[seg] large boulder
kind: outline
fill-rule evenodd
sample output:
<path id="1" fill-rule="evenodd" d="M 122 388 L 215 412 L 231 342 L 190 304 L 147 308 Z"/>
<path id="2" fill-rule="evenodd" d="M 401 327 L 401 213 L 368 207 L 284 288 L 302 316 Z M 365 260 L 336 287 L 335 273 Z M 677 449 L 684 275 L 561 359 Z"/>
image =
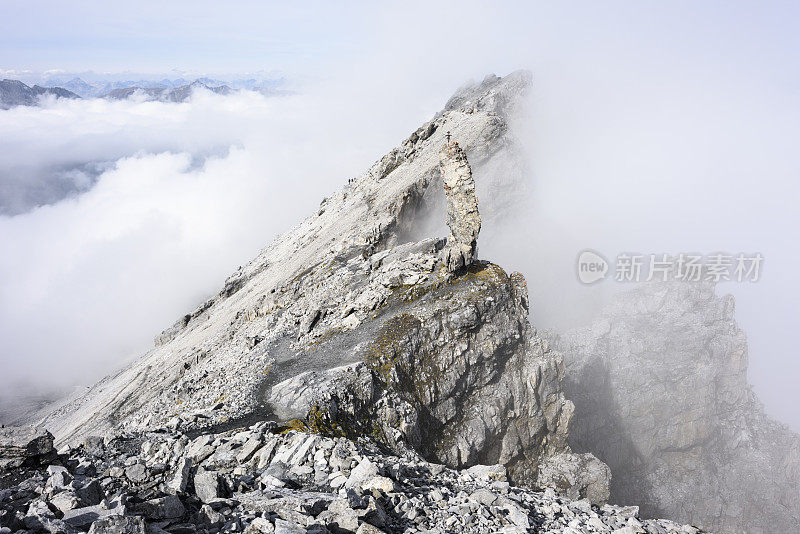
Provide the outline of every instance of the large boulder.
<path id="1" fill-rule="evenodd" d="M 46 429 L 31 427 L 1 427 L 0 432 L 0 470 L 9 469 L 24 466 L 36 466 L 46 464 L 55 457 L 54 438 Z"/>

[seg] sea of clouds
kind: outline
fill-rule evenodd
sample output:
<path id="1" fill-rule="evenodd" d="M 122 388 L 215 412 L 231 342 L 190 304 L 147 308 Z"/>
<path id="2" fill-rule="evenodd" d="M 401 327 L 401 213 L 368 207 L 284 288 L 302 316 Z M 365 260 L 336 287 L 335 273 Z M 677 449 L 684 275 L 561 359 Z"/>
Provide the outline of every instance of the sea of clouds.
<path id="1" fill-rule="evenodd" d="M 219 288 L 226 277 L 278 234 L 290 228 L 315 209 L 322 198 L 359 173 L 396 140 L 387 129 L 372 131 L 370 117 L 350 116 L 353 110 L 312 94 L 271 98 L 246 90 L 224 97 L 200 90 L 185 104 L 134 100 L 48 100 L 39 107 L 19 107 L 0 113 L 0 174 L 5 188 L 20 168 L 37 188 L 53 191 L 47 204 L 18 206 L 16 215 L 0 215 L 0 336 L 3 341 L 3 384 L 6 390 L 55 388 L 89 383 L 147 349 L 154 335 Z M 411 132 L 418 119 L 398 114 L 381 118 Z M 76 186 L 65 190 L 63 180 L 74 180 Z M 6 189 L 3 194 L 6 201 L 16 192 Z M 83 171 L 94 162 L 92 176 Z M 69 168 L 68 176 L 52 170 Z"/>

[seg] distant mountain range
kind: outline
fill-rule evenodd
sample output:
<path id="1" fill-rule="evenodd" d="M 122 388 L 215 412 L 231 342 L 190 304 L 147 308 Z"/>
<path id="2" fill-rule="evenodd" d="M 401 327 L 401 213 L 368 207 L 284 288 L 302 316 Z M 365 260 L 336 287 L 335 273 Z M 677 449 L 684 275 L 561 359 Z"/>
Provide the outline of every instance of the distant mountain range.
<path id="1" fill-rule="evenodd" d="M 92 82 L 79 77 L 74 77 L 67 80 L 49 80 L 52 84 L 65 88 L 85 98 L 109 95 L 118 90 L 125 90 L 133 88 L 138 88 L 152 94 L 159 94 L 155 90 L 181 89 L 199 84 L 211 89 L 226 86 L 232 90 L 242 89 L 259 91 L 264 94 L 274 95 L 287 93 L 282 88 L 286 82 L 284 78 L 270 79 L 256 78 L 225 80 L 201 77 L 194 80 L 182 78 L 173 79 L 163 78 L 158 80 L 148 79 L 109 81 L 105 80 Z"/>
<path id="2" fill-rule="evenodd" d="M 80 78 L 76 77 L 58 86 L 44 87 L 37 85 L 29 86 L 18 80 L 5 79 L 0 82 L 0 109 L 8 109 L 19 105 L 34 106 L 39 104 L 39 97 L 52 94 L 58 98 L 104 98 L 114 100 L 123 100 L 136 95 L 143 95 L 146 100 L 154 100 L 168 102 L 185 102 L 195 89 L 204 89 L 222 95 L 227 95 L 237 90 L 243 89 L 256 91 L 267 96 L 277 96 L 291 93 L 281 88 L 283 80 L 268 82 L 261 80 L 237 80 L 229 85 L 209 78 L 200 78 L 192 82 L 183 79 L 152 81 L 145 80 L 133 81 L 119 81 L 103 83 L 89 83 Z"/>
<path id="3" fill-rule="evenodd" d="M 40 96 L 53 95 L 58 98 L 68 98 L 73 99 L 82 98 L 77 94 L 64 88 L 58 87 L 42 87 L 38 85 L 31 87 L 20 81 L 5 79 L 0 81 L 0 109 L 7 109 L 20 105 L 31 106 L 38 105 Z"/>
<path id="4" fill-rule="evenodd" d="M 129 98 L 137 94 L 144 95 L 149 100 L 156 100 L 170 102 L 183 102 L 189 98 L 195 89 L 205 89 L 217 94 L 226 95 L 235 91 L 226 85 L 214 86 L 207 85 L 198 79 L 190 84 L 171 89 L 158 87 L 147 87 L 133 86 L 115 89 L 100 97 L 115 100 L 121 100 Z"/>

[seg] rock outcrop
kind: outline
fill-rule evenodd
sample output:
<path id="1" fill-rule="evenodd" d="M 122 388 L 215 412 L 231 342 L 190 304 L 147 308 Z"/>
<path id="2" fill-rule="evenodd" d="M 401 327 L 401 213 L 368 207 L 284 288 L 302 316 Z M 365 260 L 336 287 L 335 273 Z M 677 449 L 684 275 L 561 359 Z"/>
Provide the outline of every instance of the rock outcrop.
<path id="1" fill-rule="evenodd" d="M 380 295 L 377 310 L 346 334 L 318 340 L 315 350 L 329 354 L 343 349 L 355 363 L 299 373 L 272 386 L 268 400 L 271 410 L 296 427 L 352 437 L 369 436 L 397 453 L 411 448 L 430 460 L 461 468 L 478 463 L 499 463 L 506 466 L 514 482 L 533 485 L 548 485 L 574 497 L 604 503 L 608 495 L 609 469 L 590 454 L 574 456 L 566 444 L 573 406 L 561 392 L 563 365 L 560 355 L 549 350 L 527 321 L 528 296 L 525 280 L 518 272 L 509 276 L 497 265 L 478 261 L 456 278 L 437 268 L 437 250 L 443 245 L 437 239 L 399 246 L 371 257 L 371 277 L 378 282 L 367 294 Z M 361 260 L 350 261 L 349 277 L 336 274 L 328 283 L 354 287 Z M 325 321 L 326 331 L 346 328 L 335 318 Z M 588 469 L 560 468 L 580 464 Z M 546 479 L 538 477 L 541 471 L 549 474 Z"/>
<path id="2" fill-rule="evenodd" d="M 567 369 L 565 383 L 566 395 L 576 403 L 576 414 L 569 442 L 578 450 L 590 450 L 611 467 L 612 473 L 611 502 L 640 505 L 643 515 L 689 522 L 717 532 L 761 534 L 797 531 L 800 520 L 800 437 L 768 417 L 747 382 L 747 345 L 745 335 L 735 322 L 733 296 L 717 296 L 712 283 L 646 283 L 618 297 L 591 325 L 557 336 L 550 341 L 563 353 Z"/>
<path id="3" fill-rule="evenodd" d="M 447 201 L 447 223 L 449 230 L 447 245 L 442 253 L 442 260 L 447 270 L 453 272 L 472 263 L 476 252 L 478 235 L 481 227 L 481 219 L 478 209 L 478 204 L 475 192 L 475 184 L 470 166 L 465 153 L 459 146 L 457 141 L 449 141 L 440 150 L 440 168 Z"/>
<path id="4" fill-rule="evenodd" d="M 283 431 L 274 425 L 260 423 L 247 428 L 212 434 L 187 434 L 162 430 L 144 435 L 122 435 L 104 440 L 93 438 L 66 451 L 48 467 L 24 471 L 22 480 L 0 489 L 0 532 L 63 533 L 213 533 L 217 532 L 375 534 L 385 532 L 568 533 L 601 532 L 663 534 L 695 534 L 699 530 L 667 521 L 638 519 L 636 507 L 594 506 L 585 501 L 571 501 L 558 497 L 552 490 L 538 492 L 510 485 L 503 465 L 476 465 L 460 471 L 426 461 L 410 451 L 400 456 L 387 455 L 369 444 L 293 431 Z"/>

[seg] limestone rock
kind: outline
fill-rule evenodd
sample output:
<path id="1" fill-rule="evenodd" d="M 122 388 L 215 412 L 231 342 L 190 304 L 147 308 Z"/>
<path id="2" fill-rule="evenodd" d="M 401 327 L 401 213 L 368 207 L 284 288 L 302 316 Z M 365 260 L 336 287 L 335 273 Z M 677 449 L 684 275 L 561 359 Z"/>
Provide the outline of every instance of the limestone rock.
<path id="1" fill-rule="evenodd" d="M 32 427 L 16 427 L 10 426 L 0 428 L 0 470 L 15 468 L 24 465 L 40 465 L 55 457 L 55 450 L 53 444 L 54 436 L 44 429 Z"/>
<path id="2" fill-rule="evenodd" d="M 89 534 L 147 534 L 145 522 L 141 517 L 133 516 L 114 516 L 100 519 L 93 522 L 89 530 Z"/>
<path id="3" fill-rule="evenodd" d="M 475 182 L 472 176 L 472 172 L 465 153 L 456 141 L 451 141 L 443 146 L 439 154 L 440 160 L 440 170 L 447 200 L 447 224 L 449 228 L 449 234 L 446 247 L 442 252 L 442 260 L 448 271 L 453 272 L 471 264 L 474 258 L 477 246 L 477 240 L 481 225 L 481 219 L 478 209 L 478 204 L 475 192 Z"/>
<path id="4" fill-rule="evenodd" d="M 143 485 L 124 477 L 103 479 L 101 490 L 115 494 L 98 505 L 65 510 L 60 520 L 56 505 L 65 503 L 73 492 L 98 482 L 76 474 L 69 487 L 52 496 L 45 487 L 47 470 L 34 471 L 33 477 L 0 491 L 0 529 L 75 533 L 88 530 L 98 533 L 228 532 L 265 533 L 281 532 L 356 533 L 421 531 L 448 532 L 609 532 L 629 528 L 640 534 L 695 534 L 697 529 L 667 521 L 640 519 L 637 507 L 591 506 L 587 500 L 576 501 L 557 496 L 552 489 L 541 491 L 510 485 L 504 466 L 479 464 L 461 471 L 428 462 L 409 450 L 395 457 L 368 440 L 328 437 L 259 424 L 206 434 L 194 438 L 216 449 L 236 450 L 255 439 L 273 444 L 275 462 L 255 471 L 252 458 L 241 454 L 234 465 L 212 472 L 199 467 L 194 486 L 202 495 L 205 476 L 216 489 L 201 506 L 193 496 L 178 497 L 167 484 L 175 474 L 165 465 L 177 465 L 191 453 L 187 436 L 162 429 L 154 433 L 121 435 L 109 441 L 101 455 L 85 459 L 81 448 L 68 450 L 62 458 L 69 467 L 85 461 L 97 472 L 106 472 L 111 465 L 148 465 L 149 481 Z M 314 471 L 338 473 L 337 478 L 352 481 L 350 489 L 310 476 Z M 264 485 L 256 476 L 271 473 L 282 478 L 281 485 Z M 61 465 L 50 467 L 51 476 L 65 473 Z M 211 495 L 231 492 L 229 498 Z"/>
<path id="5" fill-rule="evenodd" d="M 176 493 L 182 493 L 186 491 L 190 477 L 192 466 L 192 462 L 191 458 L 186 458 L 184 457 L 179 460 L 172 479 L 168 483 L 168 488 Z"/>
<path id="6" fill-rule="evenodd" d="M 194 477 L 194 481 L 195 493 L 202 502 L 207 503 L 220 496 L 219 478 L 217 473 L 213 471 L 207 471 L 200 467 Z"/>
<path id="7" fill-rule="evenodd" d="M 45 426 L 56 434 L 59 444 L 76 444 L 86 436 L 98 436 L 119 431 L 143 431 L 170 425 L 188 431 L 246 417 L 262 410 L 261 392 L 268 393 L 275 384 L 306 371 L 319 371 L 351 363 L 346 352 L 328 350 L 362 325 L 396 288 L 425 281 L 431 271 L 429 256 L 414 256 L 413 250 L 378 262 L 377 256 L 404 243 L 420 242 L 440 232 L 425 221 L 441 221 L 446 199 L 439 181 L 439 152 L 448 131 L 458 138 L 459 150 L 444 165 L 454 173 L 459 192 L 468 190 L 463 174 L 468 168 L 476 173 L 475 192 L 511 190 L 495 187 L 497 181 L 513 179 L 514 172 L 499 172 L 504 161 L 522 161 L 517 142 L 508 129 L 506 113 L 530 85 L 530 75 L 521 71 L 503 78 L 493 77 L 459 90 L 459 97 L 406 138 L 384 158 L 328 198 L 321 209 L 275 241 L 226 280 L 220 292 L 178 319 L 152 350 L 120 372 L 59 407 L 42 414 Z M 481 217 L 500 217 L 519 194 L 515 192 L 482 207 Z M 477 213 L 473 213 L 464 233 L 457 229 L 453 235 L 469 244 L 477 237 Z M 325 359 L 311 358 L 326 340 Z M 442 248 L 436 240 L 429 242 L 438 256 Z M 457 262 L 467 262 L 462 252 Z M 469 155 L 469 166 L 460 157 Z"/>
<path id="8" fill-rule="evenodd" d="M 111 503 L 72 509 L 65 512 L 63 518 L 64 522 L 74 527 L 81 528 L 87 527 L 97 520 L 102 518 L 125 515 L 127 511 L 126 507 L 120 502 L 113 502 Z"/>
<path id="9" fill-rule="evenodd" d="M 142 513 L 149 519 L 161 520 L 164 519 L 176 519 L 181 517 L 185 514 L 185 509 L 180 499 L 177 496 L 171 495 L 146 501 L 138 506 L 138 510 Z"/>

